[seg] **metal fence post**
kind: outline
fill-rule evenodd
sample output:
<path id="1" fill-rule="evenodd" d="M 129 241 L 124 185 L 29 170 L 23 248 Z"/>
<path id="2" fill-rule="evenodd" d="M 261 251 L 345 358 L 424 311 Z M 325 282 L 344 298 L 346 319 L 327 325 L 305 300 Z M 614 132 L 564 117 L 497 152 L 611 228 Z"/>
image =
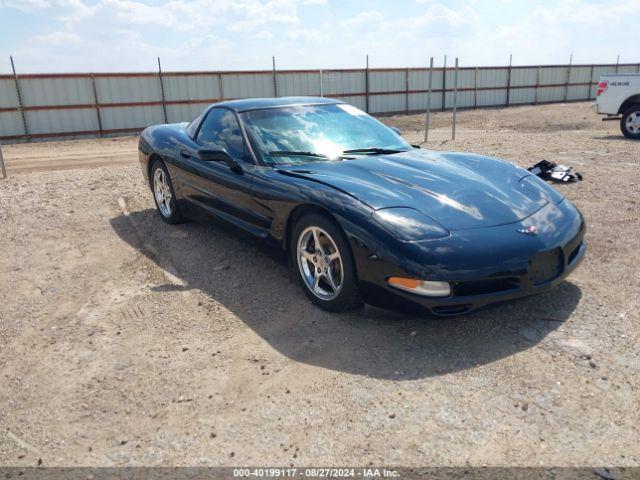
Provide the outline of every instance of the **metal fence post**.
<path id="1" fill-rule="evenodd" d="M 425 134 L 424 141 L 427 142 L 428 138 L 429 124 L 429 120 L 431 105 L 432 82 L 433 72 L 433 68 L 434 60 L 432 56 L 430 59 L 429 75 L 428 86 L 427 103 L 427 107 L 425 117 Z"/>
<path id="2" fill-rule="evenodd" d="M 90 76 L 91 80 L 94 100 L 94 104 L 99 128 L 99 134 L 101 138 L 103 135 L 103 129 L 100 110 L 95 77 L 93 73 Z"/>
<path id="3" fill-rule="evenodd" d="M 616 74 L 619 73 L 619 64 L 620 56 L 618 53 L 617 57 L 615 71 Z"/>
<path id="4" fill-rule="evenodd" d="M 568 92 L 571 73 L 571 68 L 572 64 L 573 54 L 570 55 L 569 63 L 567 67 L 566 80 L 565 85 L 565 89 L 564 102 L 567 102 L 568 98 Z"/>
<path id="5" fill-rule="evenodd" d="M 477 107 L 478 87 L 478 76 L 479 68 L 477 67 L 475 68 L 474 79 L 474 109 L 478 108 Z"/>
<path id="6" fill-rule="evenodd" d="M 12 56 L 10 56 L 10 60 L 15 84 L 17 97 L 19 104 L 19 110 L 21 114 L 23 126 L 25 133 L 27 141 L 31 141 L 31 136 L 29 131 L 28 124 L 24 107 L 21 89 L 17 73 L 16 72 L 14 61 Z"/>
<path id="7" fill-rule="evenodd" d="M 278 89 L 277 80 L 276 63 L 275 56 L 272 56 L 272 69 L 273 85 L 274 97 L 278 97 Z"/>
<path id="8" fill-rule="evenodd" d="M 321 68 L 319 71 L 319 75 L 320 93 L 320 97 L 324 97 L 323 77 L 323 71 Z"/>
<path id="9" fill-rule="evenodd" d="M 511 84 L 512 64 L 512 54 L 510 54 L 509 64 L 507 74 L 507 81 L 506 102 L 506 106 L 510 106 L 510 90 Z"/>
<path id="10" fill-rule="evenodd" d="M 166 104 L 165 93 L 163 81 L 163 77 L 160 59 L 160 57 L 157 58 L 158 65 L 159 83 L 160 81 L 161 96 L 163 112 L 164 122 L 166 125 L 168 122 L 168 120 Z"/>
<path id="11" fill-rule="evenodd" d="M 366 106 L 365 110 L 368 114 L 369 112 L 369 95 L 370 91 L 369 78 L 369 56 L 367 53 L 366 58 L 365 80 L 365 97 Z"/>
<path id="12" fill-rule="evenodd" d="M 445 111 L 446 97 L 446 69 L 447 57 L 445 54 L 444 59 L 442 78 L 442 98 L 441 111 L 443 112 Z"/>
<path id="13" fill-rule="evenodd" d="M 222 76 L 222 72 L 218 72 L 218 83 L 220 98 L 222 100 L 224 100 L 225 96 L 224 95 L 224 82 Z"/>
<path id="14" fill-rule="evenodd" d="M 453 103 L 452 124 L 452 140 L 455 140 L 456 126 L 456 121 L 457 101 L 458 79 L 458 59 L 456 56 L 455 60 L 454 81 Z"/>
<path id="15" fill-rule="evenodd" d="M 540 64 L 537 68 L 536 75 L 536 82 L 534 92 L 534 105 L 538 105 L 538 95 L 540 79 L 541 68 Z"/>
<path id="16" fill-rule="evenodd" d="M 2 146 L 0 143 L 0 172 L 2 175 L 1 179 L 6 179 L 7 177 L 7 175 L 3 157 L 2 150 Z"/>
<path id="17" fill-rule="evenodd" d="M 406 68 L 405 73 L 405 114 L 409 114 L 409 68 Z"/>
<path id="18" fill-rule="evenodd" d="M 590 70 L 589 84 L 589 88 L 588 93 L 587 100 L 589 100 L 592 98 L 593 80 L 594 69 L 594 65 L 592 63 Z"/>

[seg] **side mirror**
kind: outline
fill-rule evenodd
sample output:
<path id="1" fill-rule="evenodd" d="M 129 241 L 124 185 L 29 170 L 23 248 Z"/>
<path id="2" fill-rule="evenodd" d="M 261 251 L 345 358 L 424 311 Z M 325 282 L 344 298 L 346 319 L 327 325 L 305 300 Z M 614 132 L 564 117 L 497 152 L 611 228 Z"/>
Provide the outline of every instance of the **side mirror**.
<path id="1" fill-rule="evenodd" d="M 398 135 L 401 136 L 401 130 L 399 128 L 391 126 L 388 127 Z"/>
<path id="2" fill-rule="evenodd" d="M 228 152 L 223 148 L 217 149 L 202 149 L 198 151 L 198 155 L 201 160 L 206 161 L 224 162 L 228 165 L 230 169 L 238 173 L 242 173 L 242 169 L 238 162 L 232 158 Z"/>

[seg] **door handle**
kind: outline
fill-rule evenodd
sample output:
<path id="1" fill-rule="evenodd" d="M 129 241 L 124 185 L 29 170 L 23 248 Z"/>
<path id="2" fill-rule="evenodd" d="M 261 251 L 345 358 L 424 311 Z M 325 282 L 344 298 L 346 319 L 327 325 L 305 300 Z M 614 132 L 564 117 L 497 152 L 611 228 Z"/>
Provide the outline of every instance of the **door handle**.
<path id="1" fill-rule="evenodd" d="M 190 152 L 186 150 L 181 150 L 181 152 L 180 153 L 183 158 L 190 158 L 191 156 Z"/>

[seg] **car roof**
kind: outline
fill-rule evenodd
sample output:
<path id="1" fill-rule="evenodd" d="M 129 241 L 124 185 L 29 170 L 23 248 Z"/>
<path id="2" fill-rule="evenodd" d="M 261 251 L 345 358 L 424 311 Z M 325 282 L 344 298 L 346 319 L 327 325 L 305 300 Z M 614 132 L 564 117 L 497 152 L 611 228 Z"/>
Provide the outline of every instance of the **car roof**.
<path id="1" fill-rule="evenodd" d="M 311 97 L 299 96 L 297 97 L 258 98 L 249 98 L 226 101 L 214 104 L 209 108 L 220 107 L 229 108 L 238 112 L 252 110 L 273 108 L 291 106 L 307 105 L 330 104 L 339 104 L 344 102 L 330 98 L 318 97 Z"/>

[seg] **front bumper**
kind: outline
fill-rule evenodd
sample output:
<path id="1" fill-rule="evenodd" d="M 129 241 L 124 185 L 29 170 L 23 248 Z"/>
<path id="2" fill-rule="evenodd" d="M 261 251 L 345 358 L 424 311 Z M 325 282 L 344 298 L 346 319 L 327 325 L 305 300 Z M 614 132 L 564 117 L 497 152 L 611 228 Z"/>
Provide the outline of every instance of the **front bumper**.
<path id="1" fill-rule="evenodd" d="M 376 253 L 375 258 L 378 265 L 373 265 L 370 254 L 365 265 L 362 258 L 358 265 L 362 292 L 368 302 L 381 307 L 409 311 L 413 313 L 446 316 L 463 314 L 487 305 L 537 294 L 549 290 L 561 282 L 577 267 L 584 257 L 586 250 L 584 236 L 586 228 L 582 217 L 569 201 L 565 200 L 560 205 L 548 205 L 530 217 L 516 224 L 454 233 L 450 238 L 427 245 L 408 253 L 414 261 L 405 263 L 390 259 L 388 252 Z M 452 286 L 452 294 L 447 297 L 426 297 L 402 291 L 387 284 L 386 278 L 403 275 L 431 280 L 448 281 Z M 518 233 L 519 226 L 538 225 L 540 235 L 532 237 Z"/>
<path id="2" fill-rule="evenodd" d="M 534 295 L 542 293 L 551 289 L 560 283 L 577 267 L 584 257 L 586 246 L 585 242 L 581 240 L 576 254 L 572 261 L 564 267 L 560 274 L 540 284 L 534 285 L 527 274 L 517 277 L 511 276 L 507 278 L 494 277 L 476 280 L 472 282 L 454 282 L 454 292 L 450 297 L 438 298 L 424 297 L 407 293 L 386 286 L 367 283 L 362 283 L 361 287 L 365 297 L 369 303 L 385 308 L 389 308 L 421 314 L 430 314 L 438 316 L 452 316 L 464 314 L 485 306 Z M 460 295 L 455 293 L 456 287 L 469 285 L 481 289 L 497 289 L 486 293 Z"/>

